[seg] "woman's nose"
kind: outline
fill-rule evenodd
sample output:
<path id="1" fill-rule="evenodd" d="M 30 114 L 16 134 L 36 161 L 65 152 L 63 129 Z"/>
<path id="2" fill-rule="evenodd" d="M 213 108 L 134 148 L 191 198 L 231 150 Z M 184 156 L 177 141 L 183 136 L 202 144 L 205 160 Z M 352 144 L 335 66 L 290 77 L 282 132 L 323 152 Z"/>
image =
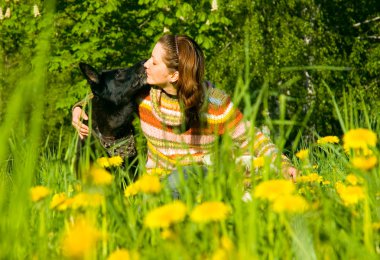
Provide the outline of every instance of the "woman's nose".
<path id="1" fill-rule="evenodd" d="M 144 64 L 144 68 L 147 69 L 148 68 L 148 64 L 150 60 L 149 58 Z"/>

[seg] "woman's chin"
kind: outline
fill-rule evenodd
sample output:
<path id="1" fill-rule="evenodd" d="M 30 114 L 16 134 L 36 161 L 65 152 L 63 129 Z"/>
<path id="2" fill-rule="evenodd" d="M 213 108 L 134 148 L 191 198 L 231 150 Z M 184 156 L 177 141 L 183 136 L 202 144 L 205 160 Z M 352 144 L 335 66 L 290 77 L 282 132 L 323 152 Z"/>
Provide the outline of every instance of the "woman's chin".
<path id="1" fill-rule="evenodd" d="M 146 84 L 151 85 L 153 85 L 151 81 L 147 78 L 146 80 Z"/>

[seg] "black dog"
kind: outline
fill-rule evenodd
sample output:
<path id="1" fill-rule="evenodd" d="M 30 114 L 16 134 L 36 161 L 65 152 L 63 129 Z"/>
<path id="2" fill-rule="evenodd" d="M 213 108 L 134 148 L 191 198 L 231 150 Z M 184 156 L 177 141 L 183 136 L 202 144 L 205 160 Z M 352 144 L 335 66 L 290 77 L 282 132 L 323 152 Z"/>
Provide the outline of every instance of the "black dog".
<path id="1" fill-rule="evenodd" d="M 129 161 L 137 155 L 134 134 L 134 130 L 132 122 L 137 111 L 136 96 L 143 91 L 147 91 L 149 87 L 146 83 L 146 74 L 143 66 L 144 62 L 139 62 L 131 67 L 122 69 L 106 70 L 99 72 L 89 65 L 84 63 L 78 64 L 81 70 L 90 85 L 93 95 L 90 106 L 91 132 L 110 156 L 118 155 Z"/>

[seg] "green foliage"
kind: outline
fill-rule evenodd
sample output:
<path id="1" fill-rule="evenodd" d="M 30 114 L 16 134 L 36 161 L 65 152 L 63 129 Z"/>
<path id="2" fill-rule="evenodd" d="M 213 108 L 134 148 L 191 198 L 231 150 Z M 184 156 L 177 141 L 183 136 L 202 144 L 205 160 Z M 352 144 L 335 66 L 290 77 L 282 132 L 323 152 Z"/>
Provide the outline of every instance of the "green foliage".
<path id="1" fill-rule="evenodd" d="M 71 105 L 85 96 L 89 89 L 78 68 L 78 62 L 83 61 L 89 63 L 100 69 L 129 66 L 135 62 L 149 57 L 150 51 L 158 38 L 164 33 L 187 34 L 195 38 L 206 54 L 206 77 L 217 86 L 233 94 L 237 81 L 242 80 L 246 85 L 251 99 L 238 104 L 243 110 L 247 102 L 254 103 L 264 82 L 268 84 L 268 103 L 263 103 L 257 120 L 261 124 L 280 117 L 279 98 L 281 94 L 286 96 L 286 120 L 297 116 L 296 125 L 303 124 L 306 135 L 311 137 L 314 130 L 322 135 L 340 132 L 337 115 L 331 113 L 332 104 L 327 97 L 323 81 L 330 87 L 339 105 L 344 105 L 344 94 L 349 88 L 354 92 L 353 97 L 358 103 L 365 99 L 365 108 L 374 117 L 370 124 L 378 124 L 379 92 L 379 12 L 377 0 L 345 1 L 304 0 L 248 1 L 243 0 L 221 1 L 184 1 L 154 0 L 123 1 L 71 0 L 58 2 L 52 25 L 53 32 L 47 77 L 48 89 L 43 97 L 45 101 L 45 133 L 55 141 L 60 128 L 66 133 L 72 130 L 70 124 Z M 44 1 L 3 1 L 0 5 L 2 9 L 0 24 L 0 51 L 1 55 L 0 70 L 0 118 L 3 117 L 8 99 L 20 77 L 32 70 L 31 61 L 35 53 L 34 48 L 42 27 L 42 19 L 46 14 Z M 278 133 L 280 126 L 276 123 L 270 126 L 273 133 Z M 34 5 L 39 9 L 40 15 L 34 17 Z M 8 7 L 11 11 L 10 17 L 4 17 Z M 290 136 L 295 136 L 299 128 L 295 127 Z M 305 122 L 306 115 L 314 120 Z"/>

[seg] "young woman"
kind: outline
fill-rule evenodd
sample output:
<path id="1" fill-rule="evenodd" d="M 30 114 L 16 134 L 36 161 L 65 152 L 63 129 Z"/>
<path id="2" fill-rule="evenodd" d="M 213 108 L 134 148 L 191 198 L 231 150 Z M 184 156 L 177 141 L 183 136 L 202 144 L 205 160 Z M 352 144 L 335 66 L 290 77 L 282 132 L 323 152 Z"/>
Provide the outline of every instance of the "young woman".
<path id="1" fill-rule="evenodd" d="M 229 133 L 237 147 L 246 155 L 249 151 L 249 144 L 253 144 L 254 156 L 270 156 L 273 163 L 278 155 L 282 161 L 282 171 L 285 177 L 295 179 L 296 175 L 296 170 L 285 156 L 278 153 L 277 149 L 268 137 L 255 128 L 254 142 L 250 142 L 248 135 L 249 123 L 243 120 L 243 115 L 232 103 L 229 97 L 222 91 L 204 82 L 204 56 L 202 50 L 194 40 L 187 36 L 163 35 L 155 46 L 149 59 L 144 65 L 147 75 L 147 83 L 152 86 L 149 92 L 141 96 L 139 103 L 139 116 L 142 130 L 147 140 L 148 150 L 148 157 L 146 165 L 147 170 L 158 168 L 169 170 L 175 170 L 178 165 L 184 166 L 194 164 L 205 164 L 210 155 L 214 143 L 218 140 L 218 136 Z M 87 118 L 80 107 L 74 107 L 73 112 L 72 123 L 77 130 L 81 138 L 88 135 L 89 131 L 87 126 L 80 123 L 81 116 Z"/>

